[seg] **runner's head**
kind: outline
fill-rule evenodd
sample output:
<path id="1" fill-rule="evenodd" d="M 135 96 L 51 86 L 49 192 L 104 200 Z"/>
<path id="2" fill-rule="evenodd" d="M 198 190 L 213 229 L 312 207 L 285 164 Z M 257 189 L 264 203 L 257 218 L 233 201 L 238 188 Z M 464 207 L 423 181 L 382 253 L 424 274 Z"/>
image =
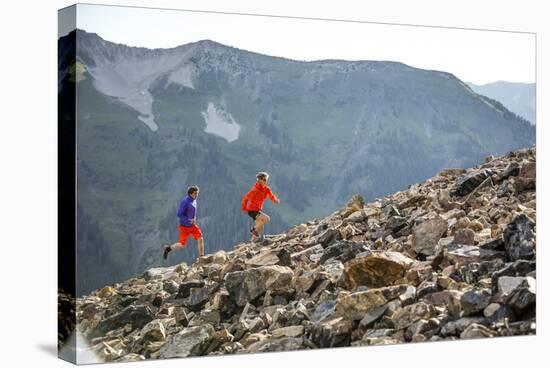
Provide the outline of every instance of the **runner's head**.
<path id="1" fill-rule="evenodd" d="M 199 191 L 199 187 L 197 186 L 190 186 L 187 191 L 188 195 L 195 199 L 198 197 Z"/>
<path id="2" fill-rule="evenodd" d="M 265 172 L 258 172 L 256 176 L 257 181 L 263 184 L 266 184 L 269 178 L 269 174 Z"/>

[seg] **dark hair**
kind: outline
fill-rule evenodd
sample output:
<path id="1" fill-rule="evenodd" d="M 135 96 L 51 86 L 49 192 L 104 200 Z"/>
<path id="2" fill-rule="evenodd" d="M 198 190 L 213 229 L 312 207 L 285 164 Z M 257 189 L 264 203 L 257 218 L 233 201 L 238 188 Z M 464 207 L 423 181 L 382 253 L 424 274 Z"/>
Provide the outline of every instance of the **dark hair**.
<path id="1" fill-rule="evenodd" d="M 265 172 L 259 172 L 260 173 L 257 173 L 256 177 L 259 181 L 259 179 L 267 180 L 269 178 L 269 174 Z"/>
<path id="2" fill-rule="evenodd" d="M 188 195 L 190 195 L 194 193 L 199 191 L 199 187 L 197 186 L 190 186 L 187 191 Z"/>

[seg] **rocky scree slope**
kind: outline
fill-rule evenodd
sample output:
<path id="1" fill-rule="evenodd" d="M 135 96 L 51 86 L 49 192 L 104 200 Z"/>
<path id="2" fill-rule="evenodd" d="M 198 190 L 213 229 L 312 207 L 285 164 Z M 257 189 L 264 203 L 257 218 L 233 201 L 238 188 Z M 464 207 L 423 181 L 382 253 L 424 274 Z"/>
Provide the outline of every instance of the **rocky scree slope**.
<path id="1" fill-rule="evenodd" d="M 536 150 L 532 148 L 509 153 L 501 157 L 487 157 L 484 164 L 470 169 L 446 169 L 425 182 L 366 204 L 358 194 L 345 207 L 322 220 L 316 219 L 289 229 L 286 233 L 271 236 L 261 243 L 242 243 L 229 252 L 222 251 L 200 258 L 190 267 L 184 263 L 173 267 L 150 269 L 141 276 L 97 290 L 77 300 L 77 327 L 87 339 L 91 350 L 106 361 L 117 361 L 338 347 L 535 334 L 536 280 Z"/>

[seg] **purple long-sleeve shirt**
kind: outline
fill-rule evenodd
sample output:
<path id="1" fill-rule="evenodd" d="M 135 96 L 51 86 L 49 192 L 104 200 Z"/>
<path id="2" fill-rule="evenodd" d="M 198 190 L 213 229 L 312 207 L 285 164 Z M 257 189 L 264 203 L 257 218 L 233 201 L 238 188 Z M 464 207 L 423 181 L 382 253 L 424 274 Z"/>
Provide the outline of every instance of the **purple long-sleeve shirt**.
<path id="1" fill-rule="evenodd" d="M 184 226 L 188 227 L 192 226 L 191 220 L 195 220 L 196 214 L 197 204 L 195 199 L 188 195 L 181 202 L 178 211 L 177 215 L 179 218 L 179 223 Z"/>

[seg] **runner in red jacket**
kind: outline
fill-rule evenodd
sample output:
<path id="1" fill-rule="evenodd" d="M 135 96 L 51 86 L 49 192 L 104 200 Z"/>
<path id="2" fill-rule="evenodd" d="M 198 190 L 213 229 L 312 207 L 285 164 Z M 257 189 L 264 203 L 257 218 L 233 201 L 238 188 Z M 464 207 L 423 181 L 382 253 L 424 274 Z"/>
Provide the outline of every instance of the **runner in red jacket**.
<path id="1" fill-rule="evenodd" d="M 262 211 L 262 205 L 266 198 L 268 198 L 276 204 L 280 203 L 279 199 L 274 195 L 267 183 L 269 176 L 266 172 L 259 172 L 256 176 L 257 181 L 248 193 L 243 197 L 241 206 L 243 211 L 248 213 L 248 214 L 255 222 L 255 226 L 251 227 L 250 231 L 253 236 L 253 240 L 262 235 L 265 225 L 270 221 L 270 217 Z"/>

